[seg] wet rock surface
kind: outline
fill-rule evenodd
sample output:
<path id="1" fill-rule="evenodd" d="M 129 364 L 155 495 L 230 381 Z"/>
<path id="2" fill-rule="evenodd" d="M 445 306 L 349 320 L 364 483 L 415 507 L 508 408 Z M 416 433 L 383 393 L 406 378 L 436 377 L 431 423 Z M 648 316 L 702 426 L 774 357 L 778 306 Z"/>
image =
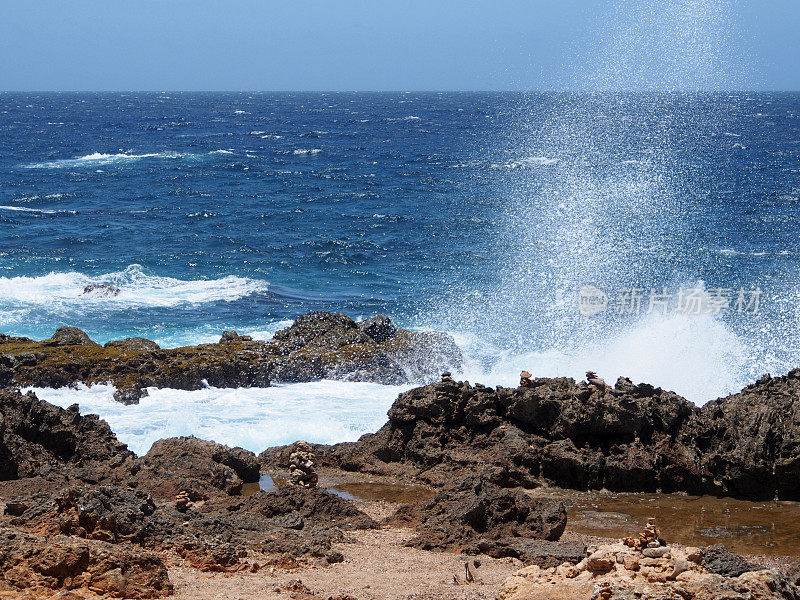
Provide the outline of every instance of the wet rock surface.
<path id="1" fill-rule="evenodd" d="M 84 295 L 89 295 L 95 297 L 117 297 L 121 292 L 120 288 L 110 284 L 102 283 L 94 283 L 85 286 L 83 292 Z"/>
<path id="2" fill-rule="evenodd" d="M 313 448 L 323 465 L 350 470 L 409 477 L 440 486 L 455 475 L 481 472 L 500 485 L 534 487 L 543 481 L 566 488 L 640 492 L 681 492 L 759 499 L 767 498 L 800 499 L 798 480 L 800 466 L 800 369 L 778 379 L 765 378 L 737 394 L 697 407 L 672 392 L 620 378 L 613 389 L 602 391 L 595 386 L 565 378 L 534 378 L 531 387 L 491 389 L 476 383 L 438 382 L 401 394 L 388 412 L 389 421 L 376 433 L 363 436 L 358 442 Z M 263 464 L 274 464 L 284 456 L 284 448 L 266 450 L 260 457 Z"/>
<path id="3" fill-rule="evenodd" d="M 102 347 L 92 341 L 86 333 L 76 328 L 62 327 L 48 340 L 37 342 L 24 338 L 0 336 L 0 386 L 63 387 L 81 382 L 87 384 L 112 382 L 120 392 L 118 401 L 135 404 L 141 396 L 137 391 L 150 386 L 194 390 L 209 385 L 219 387 L 268 386 L 271 381 L 300 382 L 325 378 L 398 384 L 423 381 L 434 377 L 444 369 L 460 367 L 462 355 L 449 335 L 433 332 L 413 332 L 395 327 L 387 317 L 381 316 L 359 323 L 340 313 L 312 312 L 297 319 L 292 326 L 278 332 L 270 342 L 256 341 L 233 332 L 225 332 L 219 343 L 163 350 L 149 340 L 134 338 L 111 342 Z"/>

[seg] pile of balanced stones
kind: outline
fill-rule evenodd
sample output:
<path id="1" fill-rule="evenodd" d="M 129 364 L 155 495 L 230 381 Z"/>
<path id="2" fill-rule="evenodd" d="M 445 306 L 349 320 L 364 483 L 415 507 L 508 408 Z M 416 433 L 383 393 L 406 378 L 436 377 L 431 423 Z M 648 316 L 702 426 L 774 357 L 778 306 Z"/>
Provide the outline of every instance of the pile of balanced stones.
<path id="1" fill-rule="evenodd" d="M 315 471 L 314 457 L 311 445 L 303 440 L 295 444 L 295 449 L 291 454 L 289 460 L 290 479 L 289 480 L 291 484 L 309 488 L 316 488 L 318 481 L 318 476 Z"/>

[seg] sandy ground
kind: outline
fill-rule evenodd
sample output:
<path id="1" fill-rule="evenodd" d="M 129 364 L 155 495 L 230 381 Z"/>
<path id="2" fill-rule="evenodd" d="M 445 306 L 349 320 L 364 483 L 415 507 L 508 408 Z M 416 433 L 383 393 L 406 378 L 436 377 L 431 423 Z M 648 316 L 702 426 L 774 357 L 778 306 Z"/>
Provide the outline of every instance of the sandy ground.
<path id="1" fill-rule="evenodd" d="M 338 598 L 349 597 L 361 600 L 435 599 L 494 599 L 502 582 L 522 565 L 519 560 L 464 556 L 456 553 L 430 552 L 404 547 L 403 542 L 413 536 L 413 531 L 405 529 L 382 529 L 353 533 L 353 542 L 335 545 L 345 556 L 344 562 L 327 566 L 308 565 L 290 570 L 265 568 L 257 573 L 216 574 L 200 573 L 184 566 L 170 567 L 170 577 L 175 585 L 175 598 L 190 600 L 216 599 L 246 600 L 300 598 Z M 482 564 L 476 571 L 480 580 L 471 584 L 464 584 L 464 562 L 478 558 Z M 296 591 L 299 587 L 290 583 L 299 579 L 312 592 L 312 596 Z M 453 581 L 456 575 L 462 583 L 458 585 Z"/>
<path id="2" fill-rule="evenodd" d="M 431 552 L 405 547 L 404 542 L 414 536 L 413 530 L 384 527 L 380 530 L 348 532 L 349 542 L 335 545 L 345 558 L 344 562 L 325 566 L 311 562 L 292 569 L 266 567 L 255 573 L 246 572 L 230 574 L 197 572 L 172 555 L 168 561 L 170 578 L 175 586 L 175 598 L 182 600 L 272 600 L 283 599 L 306 600 L 449 600 L 494 599 L 503 581 L 521 567 L 522 563 L 515 559 L 495 559 L 484 556 L 468 556 L 457 553 Z M 394 479 L 328 470 L 320 470 L 320 487 L 347 489 L 347 485 L 370 484 L 357 492 L 378 492 L 383 498 L 392 497 L 392 501 L 373 499 L 358 502 L 359 508 L 379 522 L 392 515 L 401 504 L 426 498 L 424 488 L 404 486 Z M 562 540 L 580 542 L 587 545 L 613 542 L 618 540 L 571 530 L 569 524 Z M 749 559 L 768 567 L 785 568 L 798 562 L 797 557 L 749 555 Z M 482 565 L 476 570 L 479 579 L 474 583 L 465 584 L 465 562 L 478 559 Z M 262 564 L 267 561 L 267 557 L 251 556 L 246 561 Z"/>

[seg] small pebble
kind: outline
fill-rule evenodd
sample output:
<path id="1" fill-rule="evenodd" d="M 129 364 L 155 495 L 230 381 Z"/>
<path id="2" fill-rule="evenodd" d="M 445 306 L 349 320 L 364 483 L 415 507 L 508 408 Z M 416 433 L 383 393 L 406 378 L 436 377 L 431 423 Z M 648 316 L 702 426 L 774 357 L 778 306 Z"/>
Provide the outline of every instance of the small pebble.
<path id="1" fill-rule="evenodd" d="M 660 558 L 665 556 L 670 552 L 670 548 L 667 546 L 662 546 L 655 548 L 645 548 L 642 552 L 643 555 L 650 558 Z"/>

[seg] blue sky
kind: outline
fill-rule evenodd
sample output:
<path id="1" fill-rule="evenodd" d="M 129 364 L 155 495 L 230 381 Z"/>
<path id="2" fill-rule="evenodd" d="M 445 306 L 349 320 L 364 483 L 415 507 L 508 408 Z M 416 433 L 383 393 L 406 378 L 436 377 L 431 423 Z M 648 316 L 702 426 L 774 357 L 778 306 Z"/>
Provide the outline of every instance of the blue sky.
<path id="1" fill-rule="evenodd" d="M 20 1 L 0 0 L 0 90 L 455 90 L 643 88 L 695 88 L 800 90 L 800 0 L 548 0 L 506 1 L 406 0 L 402 2 L 315 0 L 302 1 L 236 0 Z"/>

